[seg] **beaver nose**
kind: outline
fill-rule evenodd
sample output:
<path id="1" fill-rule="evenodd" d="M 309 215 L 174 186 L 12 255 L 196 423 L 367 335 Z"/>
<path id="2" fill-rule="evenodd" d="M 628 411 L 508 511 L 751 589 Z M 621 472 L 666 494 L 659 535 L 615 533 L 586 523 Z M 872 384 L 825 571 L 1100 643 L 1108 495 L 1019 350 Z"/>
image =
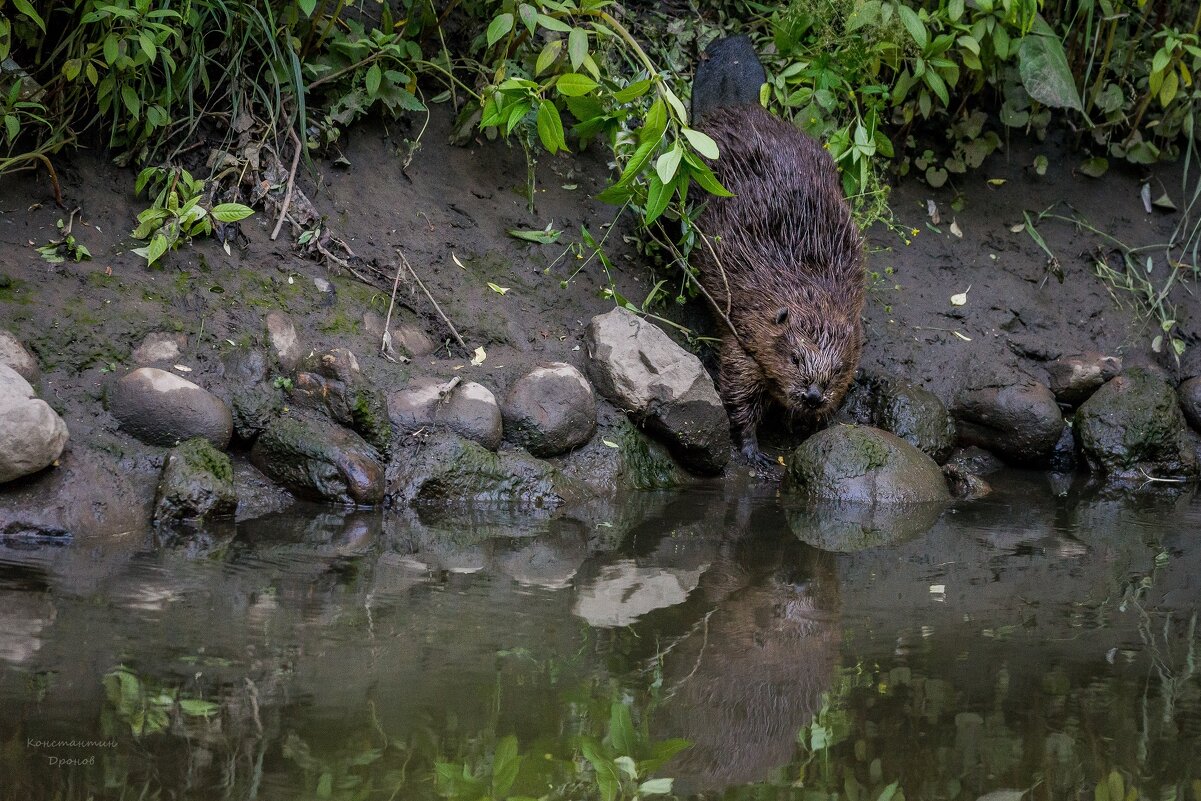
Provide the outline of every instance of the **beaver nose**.
<path id="1" fill-rule="evenodd" d="M 814 383 L 808 387 L 803 396 L 803 400 L 806 405 L 812 408 L 817 408 L 823 403 L 823 391 L 821 387 Z"/>

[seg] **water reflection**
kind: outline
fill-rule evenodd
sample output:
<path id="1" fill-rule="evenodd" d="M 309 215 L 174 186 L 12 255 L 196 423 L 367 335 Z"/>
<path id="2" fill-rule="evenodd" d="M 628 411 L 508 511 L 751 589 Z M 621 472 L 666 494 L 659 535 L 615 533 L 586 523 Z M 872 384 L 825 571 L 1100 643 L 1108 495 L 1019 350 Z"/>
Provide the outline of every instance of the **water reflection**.
<path id="1" fill-rule="evenodd" d="M 994 495 L 944 510 L 899 515 L 799 508 L 762 491 L 731 487 L 690 494 L 644 493 L 552 516 L 515 518 L 495 509 L 455 517 L 306 510 L 239 523 L 236 529 L 130 538 L 97 549 L 5 550 L 0 564 L 0 798 L 200 798 L 467 798 L 439 772 L 439 761 L 486 783 L 510 734 L 520 746 L 513 795 L 600 799 L 599 768 L 580 754 L 592 736 L 598 761 L 631 752 L 635 764 L 654 764 L 654 742 L 684 736 L 694 746 L 661 769 L 682 794 L 865 801 L 894 783 L 907 797 L 971 801 L 994 791 L 1028 790 L 1040 800 L 1086 797 L 1115 769 L 1138 798 L 1198 801 L 1192 783 L 1201 779 L 1201 684 L 1197 672 L 1201 502 L 1191 490 L 1113 497 L 1082 486 L 1052 486 L 1040 475 L 993 476 Z M 616 708 L 628 709 L 636 742 L 614 730 Z"/>

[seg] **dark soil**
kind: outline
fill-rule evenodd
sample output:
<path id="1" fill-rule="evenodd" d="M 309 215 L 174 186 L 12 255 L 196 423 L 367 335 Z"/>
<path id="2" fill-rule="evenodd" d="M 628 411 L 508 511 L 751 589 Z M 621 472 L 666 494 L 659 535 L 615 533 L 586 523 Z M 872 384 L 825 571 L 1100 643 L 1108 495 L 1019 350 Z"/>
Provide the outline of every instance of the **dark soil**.
<path id="1" fill-rule="evenodd" d="M 584 224 L 598 239 L 608 234 L 616 210 L 591 199 L 604 185 L 609 168 L 601 151 L 556 157 L 538 154 L 534 212 L 527 207 L 527 165 L 522 149 L 491 141 L 460 148 L 448 145 L 449 119 L 436 111 L 408 168 L 402 169 L 407 143 L 421 125 L 367 124 L 351 134 L 343 152 L 351 166 L 319 162 L 297 182 L 363 262 L 360 268 L 374 286 L 297 254 L 292 244 L 299 231 L 269 240 L 275 221 L 261 211 L 241 226 L 247 239 L 228 257 L 214 240 L 199 241 L 167 256 L 156 270 L 129 252 L 136 215 L 147 203 L 133 195 L 134 175 L 87 151 L 57 160 L 67 204 L 79 208 L 74 232 L 95 258 L 79 263 L 47 265 L 34 248 L 58 237 L 54 222 L 68 215 L 56 207 L 46 176 L 27 173 L 0 177 L 0 322 L 36 353 L 43 371 L 42 395 L 64 416 L 74 442 L 98 445 L 113 453 L 132 446 L 105 407 L 105 385 L 133 366 L 130 354 L 149 332 L 168 331 L 186 335 L 179 373 L 222 396 L 225 355 L 265 344 L 264 315 L 275 308 L 290 314 L 308 349 L 351 348 L 370 379 L 386 391 L 400 387 L 419 374 L 477 380 L 499 394 L 533 363 L 556 360 L 583 366 L 583 331 L 590 317 L 613 306 L 601 293 L 609 278 L 596 258 L 586 265 L 564 249 Z M 892 194 L 892 206 L 912 243 L 885 229 L 872 231 L 863 368 L 919 382 L 949 404 L 958 388 L 979 370 L 1025 371 L 1044 382 L 1046 360 L 1091 350 L 1125 357 L 1127 364 L 1155 362 L 1179 379 L 1201 373 L 1201 318 L 1191 295 L 1177 289 L 1181 330 L 1189 345 L 1181 364 L 1149 350 L 1156 326 L 1134 312 L 1129 292 L 1112 292 L 1093 273 L 1093 256 L 1102 238 L 1055 221 L 1040 227 L 1064 274 L 1061 283 L 1048 268 L 1048 258 L 1026 232 L 1011 232 L 1026 211 L 1073 208 L 1097 228 L 1133 246 L 1167 241 L 1179 214 L 1144 211 L 1139 192 L 1144 174 L 1120 165 L 1098 180 L 1073 172 L 1080 158 L 1062 143 L 1017 141 L 978 170 L 956 178 L 956 186 L 933 190 L 917 180 L 903 181 Z M 382 358 L 379 339 L 365 332 L 363 313 L 386 314 L 399 252 L 403 253 L 470 347 L 486 349 L 486 362 L 473 367 L 421 290 L 402 279 L 393 321 L 415 323 L 443 346 L 405 366 Z M 680 277 L 659 275 L 638 252 L 623 221 L 607 237 L 616 288 L 638 303 L 661 276 L 669 299 L 677 294 Z M 1181 204 L 1181 167 L 1167 164 L 1152 171 L 1152 195 L 1166 191 Z M 506 235 L 507 228 L 541 229 L 549 223 L 565 233 L 557 245 L 528 244 Z M 662 313 L 715 336 L 700 300 Z M 151 478 L 161 461 L 152 456 L 125 460 Z M 935 231 L 927 222 L 927 200 L 936 202 L 942 220 Z M 1049 157 L 1047 175 L 1038 177 L 1030 166 L 1037 153 Z M 950 296 L 968 291 L 967 304 L 953 307 Z M 958 191 L 963 210 L 951 209 Z M 487 284 L 510 288 L 502 296 Z M 963 237 L 949 232 L 954 219 Z"/>

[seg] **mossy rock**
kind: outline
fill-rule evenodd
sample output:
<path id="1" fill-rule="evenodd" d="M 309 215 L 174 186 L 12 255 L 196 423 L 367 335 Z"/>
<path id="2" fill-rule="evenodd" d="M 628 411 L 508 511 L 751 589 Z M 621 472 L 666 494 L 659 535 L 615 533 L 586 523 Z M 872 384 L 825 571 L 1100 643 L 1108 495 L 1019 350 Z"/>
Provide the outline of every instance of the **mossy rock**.
<path id="1" fill-rule="evenodd" d="M 945 406 L 937 396 L 925 389 L 909 382 L 885 379 L 877 382 L 872 405 L 872 422 L 878 427 L 894 434 L 918 448 L 940 463 L 949 458 L 955 443 L 955 429 L 953 421 Z"/>
<path id="2" fill-rule="evenodd" d="M 302 414 L 277 418 L 259 435 L 251 452 L 251 460 L 265 475 L 301 497 L 354 505 L 379 503 L 383 498 L 384 470 L 378 451 L 352 431 L 317 415 Z"/>
<path id="3" fill-rule="evenodd" d="M 233 516 L 237 507 L 237 498 L 233 482 L 233 471 L 229 457 L 204 438 L 193 438 L 173 448 L 168 454 L 158 486 L 155 503 L 154 518 L 157 523 L 174 523 L 186 520 L 202 520 Z"/>
<path id="4" fill-rule="evenodd" d="M 784 488 L 794 493 L 817 499 L 859 503 L 892 504 L 945 502 L 951 499 L 942 472 L 932 458 L 908 442 L 886 431 L 865 426 L 838 425 L 819 432 L 808 439 L 788 457 Z"/>
<path id="5" fill-rule="evenodd" d="M 1148 477 L 1196 477 L 1199 465 L 1186 437 L 1186 422 L 1175 391 L 1164 379 L 1148 369 L 1132 368 L 1103 385 L 1076 412 L 1074 426 L 1079 443 L 1091 468 L 1096 472 L 1113 479 L 1144 480 Z"/>
<path id="6" fill-rule="evenodd" d="M 548 509 L 586 497 L 587 491 L 579 484 L 548 463 L 518 450 L 495 453 L 475 443 L 448 432 L 438 432 L 423 442 L 415 452 L 400 454 L 390 467 L 387 495 L 395 504 L 417 506 L 444 506 L 464 504 L 479 504 L 524 509 Z"/>

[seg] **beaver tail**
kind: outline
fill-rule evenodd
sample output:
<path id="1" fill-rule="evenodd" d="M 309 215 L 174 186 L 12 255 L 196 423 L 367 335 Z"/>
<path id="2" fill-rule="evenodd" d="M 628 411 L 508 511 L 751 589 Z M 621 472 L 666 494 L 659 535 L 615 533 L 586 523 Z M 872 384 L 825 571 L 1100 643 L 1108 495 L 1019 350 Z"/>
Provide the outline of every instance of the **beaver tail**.
<path id="1" fill-rule="evenodd" d="M 701 56 L 696 71 L 693 84 L 691 113 L 693 124 L 713 108 L 759 103 L 760 88 L 766 81 L 766 73 L 756 54 L 749 38 L 744 35 L 737 35 L 716 40 L 709 45 Z"/>

